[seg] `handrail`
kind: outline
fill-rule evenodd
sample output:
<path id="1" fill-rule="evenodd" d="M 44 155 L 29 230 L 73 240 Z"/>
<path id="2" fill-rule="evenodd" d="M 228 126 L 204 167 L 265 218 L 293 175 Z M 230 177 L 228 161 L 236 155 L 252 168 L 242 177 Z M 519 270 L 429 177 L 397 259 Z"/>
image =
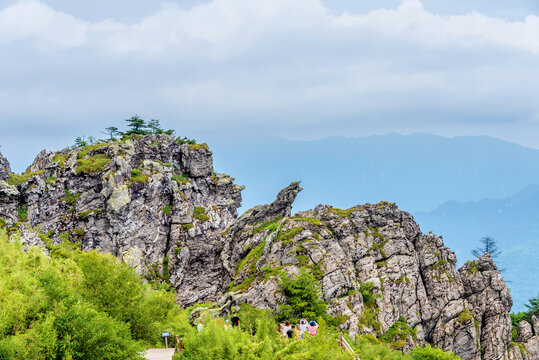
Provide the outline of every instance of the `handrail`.
<path id="1" fill-rule="evenodd" d="M 354 355 L 354 360 L 360 360 L 359 355 L 356 354 L 352 347 L 351 347 L 341 333 L 339 336 L 339 338 L 337 341 L 343 352 L 348 352 Z"/>

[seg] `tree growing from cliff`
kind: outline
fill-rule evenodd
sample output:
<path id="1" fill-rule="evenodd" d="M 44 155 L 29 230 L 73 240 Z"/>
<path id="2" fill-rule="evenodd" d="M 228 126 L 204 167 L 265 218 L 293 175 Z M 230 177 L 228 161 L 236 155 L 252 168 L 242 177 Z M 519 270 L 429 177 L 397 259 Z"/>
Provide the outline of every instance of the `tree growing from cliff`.
<path id="1" fill-rule="evenodd" d="M 472 254 L 476 257 L 480 258 L 483 254 L 488 253 L 491 257 L 492 259 L 496 259 L 501 253 L 502 252 L 498 250 L 497 244 L 497 240 L 489 236 L 484 236 L 484 237 L 480 239 L 480 241 L 481 245 L 477 248 L 473 250 L 472 249 Z"/>
<path id="2" fill-rule="evenodd" d="M 325 303 L 321 298 L 322 294 L 321 290 L 313 274 L 307 268 L 302 268 L 299 274 L 295 278 L 291 278 L 286 275 L 281 275 L 281 280 L 280 284 L 283 294 L 286 298 L 286 304 L 279 306 L 279 318 L 283 320 L 285 319 L 297 323 L 302 318 L 306 318 L 312 320 L 324 315 L 327 307 Z"/>

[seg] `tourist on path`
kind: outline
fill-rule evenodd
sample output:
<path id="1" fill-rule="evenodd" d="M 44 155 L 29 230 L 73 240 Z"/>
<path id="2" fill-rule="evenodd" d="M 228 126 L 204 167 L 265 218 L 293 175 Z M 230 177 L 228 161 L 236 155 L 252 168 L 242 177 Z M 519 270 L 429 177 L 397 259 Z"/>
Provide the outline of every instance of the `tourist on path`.
<path id="1" fill-rule="evenodd" d="M 287 319 L 284 324 L 283 331 L 282 329 L 283 333 L 283 335 L 285 338 L 288 334 L 288 331 L 291 330 L 290 322 Z"/>
<path id="2" fill-rule="evenodd" d="M 313 336 L 315 336 L 317 333 L 318 328 L 318 324 L 314 321 L 311 321 L 307 328 L 308 332 Z"/>
<path id="3" fill-rule="evenodd" d="M 306 319 L 304 318 L 302 319 L 301 320 L 299 326 L 299 330 L 301 338 L 303 338 L 303 333 L 307 331 L 308 323 Z"/>
<path id="4" fill-rule="evenodd" d="M 237 312 L 233 312 L 233 316 L 231 320 L 232 324 L 232 327 L 236 327 L 240 328 L 240 319 L 237 315 Z"/>

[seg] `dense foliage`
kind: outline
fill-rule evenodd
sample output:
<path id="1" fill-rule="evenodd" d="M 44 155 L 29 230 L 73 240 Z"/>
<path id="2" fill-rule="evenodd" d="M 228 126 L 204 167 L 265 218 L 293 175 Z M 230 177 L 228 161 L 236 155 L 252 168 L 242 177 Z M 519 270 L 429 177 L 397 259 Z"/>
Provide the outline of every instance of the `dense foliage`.
<path id="1" fill-rule="evenodd" d="M 320 287 L 313 274 L 307 268 L 302 268 L 299 274 L 292 279 L 285 274 L 281 274 L 281 281 L 279 284 L 282 289 L 282 293 L 286 298 L 286 304 L 280 305 L 279 310 L 279 318 L 282 320 L 288 320 L 294 323 L 299 323 L 300 318 L 312 319 L 316 319 L 326 313 L 326 305 L 322 298 L 322 293 Z"/>
<path id="2" fill-rule="evenodd" d="M 148 285 L 143 285 L 138 275 L 133 270 L 110 255 L 78 251 L 66 245 L 50 247 L 51 256 L 45 255 L 42 249 L 31 248 L 27 251 L 16 241 L 10 242 L 4 230 L 0 229 L 0 271 L 2 275 L 0 283 L 0 359 L 141 359 L 140 353 L 147 345 L 156 343 L 162 323 L 179 311 L 175 304 L 173 294 L 163 291 L 151 289 Z"/>
<path id="3" fill-rule="evenodd" d="M 523 312 L 513 313 L 510 314 L 513 327 L 513 341 L 515 337 L 518 324 L 522 321 L 526 321 L 530 323 L 533 316 L 539 317 L 539 295 L 535 297 L 528 300 L 528 304 L 525 304 L 528 310 Z"/>
<path id="4" fill-rule="evenodd" d="M 185 351 L 175 356 L 175 360 L 184 359 L 351 359 L 350 355 L 342 352 L 336 341 L 340 333 L 320 315 L 325 306 L 319 297 L 319 289 L 313 285 L 312 275 L 304 269 L 295 279 L 283 279 L 284 289 L 299 291 L 302 302 L 292 300 L 288 309 L 299 314 L 312 314 L 321 325 L 317 337 L 308 336 L 304 339 L 285 339 L 277 331 L 277 320 L 272 311 L 257 309 L 243 303 L 238 311 L 241 321 L 241 329 L 226 327 L 223 319 L 211 317 L 208 312 L 202 315 L 204 327 L 200 333 L 187 319 L 192 308 L 182 309 L 175 304 L 174 294 L 163 289 L 155 289 L 143 283 L 135 271 L 111 255 L 78 250 L 78 244 L 67 241 L 55 246 L 41 233 L 42 238 L 47 244 L 48 255 L 40 248 L 26 248 L 18 242 L 17 235 L 8 236 L 0 227 L 0 338 L 0 359 L 72 359 L 123 359 L 143 359 L 143 351 L 149 347 L 162 347 L 160 332 L 167 331 L 184 339 Z M 348 340 L 362 359 L 377 359 L 406 360 L 409 356 L 415 360 L 430 359 L 453 360 L 445 353 L 435 349 L 415 350 L 409 355 L 404 355 L 379 340 L 360 337 Z"/>

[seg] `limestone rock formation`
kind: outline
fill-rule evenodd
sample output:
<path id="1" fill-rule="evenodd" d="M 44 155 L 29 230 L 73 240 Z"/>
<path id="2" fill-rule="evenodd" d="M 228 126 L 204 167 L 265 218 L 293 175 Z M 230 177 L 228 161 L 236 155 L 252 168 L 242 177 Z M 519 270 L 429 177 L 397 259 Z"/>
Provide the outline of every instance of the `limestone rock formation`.
<path id="1" fill-rule="evenodd" d="M 521 321 L 518 326 L 517 331 L 516 341 L 522 343 L 526 342 L 527 341 L 533 337 L 533 334 L 531 324 L 526 321 Z"/>
<path id="2" fill-rule="evenodd" d="M 186 144 L 169 135 L 149 135 L 57 152 L 42 151 L 24 175 L 10 174 L 9 163 L 0 155 L 0 226 L 12 231 L 19 229 L 23 243 L 46 247 L 67 240 L 80 243 L 83 249 L 94 249 L 115 254 L 150 280 L 168 283 L 176 289 L 178 304 L 185 305 L 210 301 L 218 302 L 216 313 L 227 312 L 232 304 L 244 301 L 258 307 L 276 310 L 286 300 L 279 290 L 280 274 L 297 275 L 302 267 L 309 268 L 318 280 L 330 314 L 341 320 L 341 329 L 353 335 L 362 333 L 383 336 L 396 327 L 403 329 L 393 340 L 405 352 L 415 345 L 429 343 L 454 352 L 464 360 L 497 359 L 533 360 L 539 358 L 539 338 L 535 321 L 535 337 L 529 325 L 522 325 L 517 344 L 511 345 L 511 322 L 508 315 L 512 302 L 502 277 L 489 255 L 465 264 L 457 271 L 455 254 L 444 246 L 442 238 L 431 233 L 423 234 L 411 215 L 389 202 L 360 205 L 344 210 L 322 204 L 311 210 L 291 214 L 292 205 L 301 188 L 299 183 L 292 183 L 281 191 L 273 203 L 256 206 L 238 217 L 242 187 L 234 184 L 230 175 L 213 173 L 212 153 L 205 144 Z"/>
<path id="3" fill-rule="evenodd" d="M 0 153 L 0 181 L 4 181 L 8 179 L 9 173 L 11 173 L 11 170 L 10 165 L 7 159 Z"/>
<path id="4" fill-rule="evenodd" d="M 224 174 L 213 174 L 212 154 L 205 144 L 179 144 L 174 137 L 166 135 L 150 135 L 122 141 L 89 146 L 81 149 L 65 149 L 56 153 L 41 151 L 25 174 L 8 176 L 1 175 L 9 171 L 9 165 L 2 156 L 0 162 L 0 174 L 7 182 L 0 181 L 0 217 L 7 227 L 19 227 L 23 235 L 21 239 L 29 244 L 44 244 L 42 238 L 54 244 L 66 239 L 80 242 L 83 249 L 97 249 L 118 256 L 150 279 L 169 282 L 178 289 L 178 301 L 183 304 L 191 304 L 200 301 L 218 300 L 224 290 L 223 283 L 226 273 L 220 262 L 220 249 L 223 245 L 221 234 L 237 217 L 237 209 L 241 202 L 241 187 L 234 185 L 232 178 Z"/>

